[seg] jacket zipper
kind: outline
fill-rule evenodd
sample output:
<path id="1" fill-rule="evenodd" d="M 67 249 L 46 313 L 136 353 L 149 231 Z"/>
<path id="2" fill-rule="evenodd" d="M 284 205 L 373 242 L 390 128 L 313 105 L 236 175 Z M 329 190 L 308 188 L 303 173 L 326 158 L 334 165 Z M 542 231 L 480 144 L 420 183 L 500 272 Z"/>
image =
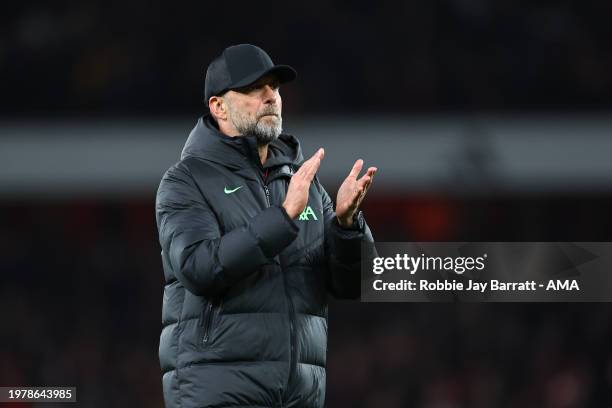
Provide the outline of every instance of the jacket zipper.
<path id="1" fill-rule="evenodd" d="M 202 342 L 204 346 L 205 345 L 207 344 L 209 340 L 209 336 L 210 328 L 212 321 L 213 310 L 213 306 L 212 302 L 209 302 L 206 311 L 205 321 L 204 328 L 203 338 Z"/>
<path id="2" fill-rule="evenodd" d="M 289 292 L 287 280 L 285 274 L 281 272 L 283 279 L 283 283 L 284 285 L 286 298 L 289 309 L 289 316 L 290 338 L 290 369 L 287 381 L 286 390 L 288 389 L 289 385 L 294 374 L 296 364 L 295 341 L 295 330 L 294 326 L 295 314 L 294 306 L 291 297 L 289 296 Z M 270 192 L 267 184 L 264 183 L 263 186 L 266 198 L 267 206 L 269 207 L 271 206 L 270 197 Z"/>
<path id="3" fill-rule="evenodd" d="M 295 312 L 293 303 L 289 294 L 288 283 L 285 274 L 281 272 L 282 277 L 285 290 L 285 294 L 289 310 L 290 343 L 290 369 L 287 381 L 286 390 L 288 390 L 291 380 L 294 374 L 296 364 L 295 347 L 295 330 L 294 326 Z M 263 188 L 265 193 L 267 206 L 269 207 L 271 206 L 270 195 L 270 191 L 267 184 L 263 182 Z"/>
<path id="4" fill-rule="evenodd" d="M 267 205 L 267 207 L 269 207 L 271 206 L 270 197 L 270 192 L 268 187 L 265 183 L 264 185 L 264 189 Z"/>

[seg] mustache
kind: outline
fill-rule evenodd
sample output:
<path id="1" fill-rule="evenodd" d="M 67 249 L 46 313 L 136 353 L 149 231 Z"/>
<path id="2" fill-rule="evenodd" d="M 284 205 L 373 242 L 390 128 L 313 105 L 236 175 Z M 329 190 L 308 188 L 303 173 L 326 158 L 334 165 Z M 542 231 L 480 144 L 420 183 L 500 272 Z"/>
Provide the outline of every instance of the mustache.
<path id="1" fill-rule="evenodd" d="M 264 110 L 258 115 L 258 118 L 260 118 L 267 115 L 273 115 L 277 117 L 280 117 L 280 112 L 278 109 L 272 108 L 268 108 Z"/>

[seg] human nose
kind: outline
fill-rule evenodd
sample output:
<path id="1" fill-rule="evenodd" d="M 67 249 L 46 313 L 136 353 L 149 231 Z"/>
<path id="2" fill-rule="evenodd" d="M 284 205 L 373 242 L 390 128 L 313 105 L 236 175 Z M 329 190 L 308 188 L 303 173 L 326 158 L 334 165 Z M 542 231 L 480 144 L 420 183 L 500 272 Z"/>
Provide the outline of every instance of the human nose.
<path id="1" fill-rule="evenodd" d="M 267 84 L 265 84 L 263 90 L 264 103 L 276 103 L 278 92 L 277 94 L 277 89 Z"/>

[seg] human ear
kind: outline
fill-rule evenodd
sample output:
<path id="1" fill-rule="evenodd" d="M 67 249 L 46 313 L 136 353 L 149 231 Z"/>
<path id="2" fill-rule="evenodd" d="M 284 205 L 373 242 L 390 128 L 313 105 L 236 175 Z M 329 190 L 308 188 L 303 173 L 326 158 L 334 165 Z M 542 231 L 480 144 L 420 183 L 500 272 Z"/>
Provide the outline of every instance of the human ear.
<path id="1" fill-rule="evenodd" d="M 217 119 L 223 120 L 227 119 L 227 108 L 226 103 L 222 97 L 214 96 L 209 99 L 209 109 L 212 115 Z"/>

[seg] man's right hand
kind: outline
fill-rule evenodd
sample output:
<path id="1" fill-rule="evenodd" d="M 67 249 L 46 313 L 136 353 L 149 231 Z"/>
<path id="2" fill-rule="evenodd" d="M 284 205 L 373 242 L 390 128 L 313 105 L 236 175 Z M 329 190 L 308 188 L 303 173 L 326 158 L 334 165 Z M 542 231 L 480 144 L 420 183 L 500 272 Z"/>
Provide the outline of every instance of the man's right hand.
<path id="1" fill-rule="evenodd" d="M 320 148 L 311 158 L 304 162 L 298 171 L 293 175 L 288 187 L 286 198 L 283 204 L 283 206 L 289 216 L 294 219 L 302 212 L 307 205 L 310 185 L 315 175 L 319 168 L 324 155 L 324 149 Z"/>

